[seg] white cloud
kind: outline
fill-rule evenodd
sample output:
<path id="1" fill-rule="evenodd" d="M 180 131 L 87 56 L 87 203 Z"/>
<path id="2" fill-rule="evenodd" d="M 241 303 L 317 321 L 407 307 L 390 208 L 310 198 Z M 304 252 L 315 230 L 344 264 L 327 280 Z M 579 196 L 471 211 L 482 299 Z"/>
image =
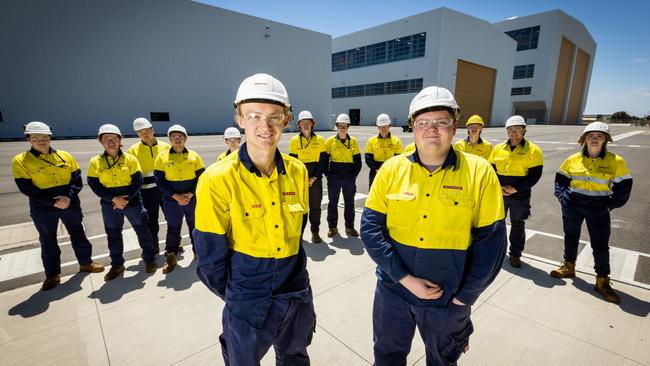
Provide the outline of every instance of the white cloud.
<path id="1" fill-rule="evenodd" d="M 648 58 L 638 57 L 634 58 L 631 61 L 632 64 L 639 64 L 648 62 L 649 60 Z"/>

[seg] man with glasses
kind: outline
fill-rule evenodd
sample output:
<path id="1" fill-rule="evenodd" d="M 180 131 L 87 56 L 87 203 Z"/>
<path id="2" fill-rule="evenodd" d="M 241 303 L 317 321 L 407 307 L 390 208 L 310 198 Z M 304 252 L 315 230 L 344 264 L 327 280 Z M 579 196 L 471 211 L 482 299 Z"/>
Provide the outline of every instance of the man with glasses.
<path id="1" fill-rule="evenodd" d="M 383 113 L 377 116 L 376 123 L 380 134 L 371 137 L 368 141 L 365 148 L 364 154 L 366 165 L 370 168 L 369 179 L 369 190 L 372 185 L 373 181 L 378 169 L 380 168 L 385 161 L 394 156 L 402 153 L 402 143 L 399 137 L 390 134 L 391 120 L 389 115 Z"/>
<path id="2" fill-rule="evenodd" d="M 126 151 L 137 158 L 142 170 L 143 182 L 140 191 L 145 209 L 147 210 L 147 226 L 153 238 L 155 252 L 159 254 L 159 211 L 162 206 L 162 194 L 156 185 L 154 174 L 154 164 L 159 152 L 169 150 L 170 145 L 163 141 L 159 141 L 155 136 L 155 132 L 151 123 L 145 118 L 136 118 L 133 122 L 133 129 L 141 140 L 133 145 Z"/>
<path id="3" fill-rule="evenodd" d="M 473 154 L 479 156 L 485 159 L 489 158 L 492 148 L 492 146 L 490 142 L 481 138 L 481 134 L 484 124 L 483 119 L 478 115 L 473 115 L 466 121 L 466 127 L 468 135 L 465 139 L 457 141 L 454 145 L 454 150 Z"/>
<path id="4" fill-rule="evenodd" d="M 307 347 L 311 342 L 315 324 L 313 301 L 306 264 L 306 257 L 300 238 L 302 223 L 308 207 L 308 171 L 299 160 L 281 153 L 277 147 L 284 129 L 291 122 L 291 107 L 286 89 L 280 81 L 267 74 L 256 74 L 245 79 L 239 87 L 235 101 L 236 121 L 245 132 L 246 141 L 237 152 L 210 166 L 202 176 L 197 187 L 196 227 L 194 236 L 198 259 L 197 275 L 207 287 L 225 302 L 222 318 L 221 348 L 226 365 L 257 365 L 272 345 L 275 349 L 277 365 L 309 365 Z"/>
<path id="5" fill-rule="evenodd" d="M 192 232 L 195 226 L 195 212 L 196 202 L 195 195 L 198 179 L 205 169 L 201 157 L 194 151 L 186 148 L 187 132 L 183 126 L 176 124 L 168 128 L 168 137 L 172 148 L 160 152 L 154 164 L 154 174 L 156 182 L 163 194 L 163 203 L 165 216 L 167 223 L 167 232 L 165 244 L 165 253 L 166 259 L 162 269 L 164 274 L 173 271 L 177 263 L 177 256 L 181 246 L 181 229 L 184 216 L 187 225 L 192 245 L 192 251 L 196 254 Z"/>
<path id="6" fill-rule="evenodd" d="M 342 190 L 344 203 L 344 211 L 345 231 L 348 236 L 358 237 L 359 233 L 354 227 L 354 219 L 355 215 L 354 206 L 354 198 L 356 191 L 356 178 L 361 170 L 362 165 L 359 146 L 356 138 L 349 135 L 350 117 L 346 114 L 339 114 L 336 119 L 335 125 L 338 133 L 326 140 L 326 149 L 329 159 L 329 167 L 327 172 L 328 186 L 328 203 L 327 220 L 329 229 L 327 235 L 329 237 L 334 237 L 338 232 L 338 202 Z"/>
<path id="7" fill-rule="evenodd" d="M 377 281 L 373 309 L 373 330 L 375 365 L 405 365 L 416 326 L 426 345 L 426 365 L 453 365 L 468 348 L 469 338 L 474 329 L 470 318 L 471 306 L 498 274 L 505 254 L 506 238 L 503 202 L 498 178 L 487 161 L 475 155 L 456 153 L 451 144 L 456 128 L 460 109 L 451 91 L 433 85 L 419 92 L 410 104 L 408 120 L 412 127 L 417 150 L 411 154 L 403 154 L 387 161 L 378 172 L 365 204 L 361 222 L 361 237 L 369 255 L 377 264 Z"/>
<path id="8" fill-rule="evenodd" d="M 63 222 L 69 234 L 72 248 L 79 264 L 79 272 L 99 273 L 105 268 L 91 259 L 92 247 L 86 236 L 82 221 L 83 216 L 78 195 L 83 186 L 80 169 L 77 162 L 68 152 L 51 148 L 51 128 L 43 122 L 34 121 L 25 125 L 24 134 L 32 148 L 15 156 L 12 161 L 12 173 L 19 191 L 29 197 L 30 215 L 38 232 L 41 249 L 41 257 L 45 272 L 46 278 L 41 287 L 42 292 L 50 290 L 60 284 L 61 263 L 60 256 L 61 252 L 57 242 L 57 232 L 59 221 Z"/>
<path id="9" fill-rule="evenodd" d="M 536 145 L 524 139 L 526 131 L 526 122 L 522 116 L 514 115 L 506 121 L 508 140 L 495 146 L 488 159 L 495 169 L 502 187 L 502 191 L 506 213 L 510 213 L 511 228 L 509 238 L 510 242 L 509 253 L 509 260 L 511 267 L 521 268 L 521 262 L 520 258 L 524 249 L 525 239 L 525 220 L 530 217 L 530 209 L 531 189 L 539 180 L 542 174 L 543 166 L 543 157 L 542 150 Z"/>

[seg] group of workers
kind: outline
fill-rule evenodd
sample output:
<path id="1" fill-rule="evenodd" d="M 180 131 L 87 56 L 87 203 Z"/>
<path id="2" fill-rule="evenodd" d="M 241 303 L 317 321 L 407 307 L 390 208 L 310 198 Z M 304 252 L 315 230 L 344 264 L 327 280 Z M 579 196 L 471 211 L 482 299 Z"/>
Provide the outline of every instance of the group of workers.
<path id="1" fill-rule="evenodd" d="M 328 237 L 337 235 L 338 199 L 343 191 L 345 231 L 348 236 L 359 236 L 369 255 L 377 265 L 377 281 L 372 312 L 375 365 L 405 365 L 416 327 L 425 341 L 427 365 L 454 365 L 468 346 L 473 327 L 470 317 L 471 306 L 497 276 L 507 251 L 505 216 L 510 213 L 509 264 L 520 268 L 525 239 L 525 221 L 530 215 L 531 188 L 540 180 L 543 167 L 542 149 L 524 138 L 527 124 L 521 116 L 511 116 L 506 123 L 508 140 L 493 147 L 480 136 L 484 123 L 480 116 L 471 116 L 467 122 L 468 137 L 451 146 L 459 123 L 460 108 L 450 90 L 435 85 L 422 89 L 409 104 L 408 122 L 413 127 L 414 145 L 403 150 L 399 138 L 390 134 L 390 117 L 384 114 L 377 116 L 378 135 L 370 138 L 363 154 L 370 171 L 370 189 L 362 215 L 360 233 L 354 227 L 355 180 L 362 167 L 358 141 L 348 133 L 350 118 L 343 113 L 336 118 L 336 134 L 327 140 L 314 132 L 316 121 L 308 110 L 299 113 L 297 124 L 301 132 L 290 140 L 289 154 L 280 153 L 278 146 L 284 128 L 292 121 L 292 107 L 284 84 L 269 74 L 255 74 L 242 81 L 235 98 L 235 120 L 247 139 L 235 127 L 223 133 L 229 148 L 207 170 L 197 153 L 186 148 L 187 131 L 177 124 L 167 130 L 171 146 L 155 138 L 149 120 L 135 119 L 134 128 L 141 140 L 124 154 L 121 149 L 122 134 L 115 125 L 102 125 L 97 136 L 105 151 L 90 160 L 87 182 L 100 199 L 112 265 L 105 279 L 110 281 L 124 271 L 122 228 L 125 215 L 136 233 L 147 272 L 154 272 L 158 239 L 158 207 L 162 207 L 168 224 L 163 272 L 173 271 L 180 248 L 180 229 L 183 216 L 189 226 L 200 280 L 226 304 L 222 316 L 221 349 L 226 365 L 257 365 L 272 345 L 279 365 L 309 365 L 308 349 L 317 321 L 301 237 L 309 219 L 313 243 L 323 242 L 319 235 L 323 174 L 328 178 Z M 557 278 L 573 278 L 582 221 L 587 220 L 597 275 L 595 290 L 613 303 L 620 300 L 609 283 L 609 260 L 610 210 L 623 206 L 631 195 L 632 179 L 623 158 L 605 149 L 611 137 L 607 124 L 598 121 L 588 125 L 578 141 L 582 150 L 567 158 L 555 175 L 555 194 L 561 204 L 565 236 L 564 263 L 549 274 Z M 50 147 L 51 129 L 40 121 L 28 123 L 24 132 L 32 148 L 14 157 L 13 172 L 20 191 L 29 196 L 30 211 L 39 232 L 46 277 L 44 291 L 59 284 L 60 264 L 56 232 L 59 218 L 67 228 L 82 272 L 101 272 L 104 268 L 91 260 L 91 246 L 84 232 L 78 194 L 82 186 L 81 171 L 70 154 Z"/>

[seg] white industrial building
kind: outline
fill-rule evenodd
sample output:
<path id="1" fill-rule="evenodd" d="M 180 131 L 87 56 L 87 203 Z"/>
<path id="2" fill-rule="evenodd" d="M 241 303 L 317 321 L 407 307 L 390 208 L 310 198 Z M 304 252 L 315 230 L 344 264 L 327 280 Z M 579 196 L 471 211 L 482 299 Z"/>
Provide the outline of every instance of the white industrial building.
<path id="1" fill-rule="evenodd" d="M 180 123 L 191 133 L 220 133 L 233 123 L 233 102 L 239 83 L 247 76 L 260 72 L 272 74 L 285 83 L 295 110 L 308 109 L 320 120 L 328 120 L 331 112 L 330 73 L 331 36 L 186 0 L 76 0 L 54 1 L 32 0 L 1 0 L 0 6 L 0 140 L 22 137 L 22 125 L 33 120 L 39 120 L 52 125 L 55 136 L 94 136 L 101 123 L 114 122 L 126 133 L 132 133 L 131 124 L 134 118 L 143 116 L 152 120 L 157 131 L 164 133 L 171 124 Z"/>
<path id="2" fill-rule="evenodd" d="M 513 73 L 512 92 L 513 113 L 522 115 L 531 123 L 562 124 L 580 124 L 586 102 L 596 49 L 596 43 L 582 23 L 560 10 L 545 12 L 506 20 L 493 24 L 498 28 L 517 40 L 516 63 Z"/>
<path id="3" fill-rule="evenodd" d="M 461 108 L 461 120 L 463 124 L 470 115 L 478 114 L 491 124 L 503 124 L 512 111 L 511 97 L 512 71 L 515 64 L 516 42 L 495 26 L 483 20 L 445 8 L 444 7 L 332 39 L 332 113 L 348 113 L 355 124 L 373 125 L 379 113 L 388 113 L 397 125 L 405 123 L 410 102 L 416 93 L 424 86 L 437 85 L 450 89 L 455 95 Z"/>

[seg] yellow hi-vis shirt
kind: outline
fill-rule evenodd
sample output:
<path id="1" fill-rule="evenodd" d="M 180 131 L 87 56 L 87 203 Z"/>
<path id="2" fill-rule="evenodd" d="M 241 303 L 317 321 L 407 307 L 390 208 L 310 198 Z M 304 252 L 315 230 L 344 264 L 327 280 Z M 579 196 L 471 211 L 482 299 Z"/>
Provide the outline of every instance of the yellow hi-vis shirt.
<path id="1" fill-rule="evenodd" d="M 338 134 L 327 139 L 326 144 L 326 151 L 330 156 L 330 161 L 333 163 L 347 163 L 352 164 L 354 155 L 360 154 L 360 151 L 357 139 L 349 135 L 343 141 L 338 138 Z"/>
<path id="2" fill-rule="evenodd" d="M 511 151 L 508 142 L 501 143 L 495 146 L 488 159 L 490 163 L 496 166 L 496 171 L 499 176 L 524 177 L 528 175 L 529 168 L 543 165 L 544 161 L 542 151 L 537 145 L 524 139 L 521 144 Z"/>
<path id="3" fill-rule="evenodd" d="M 372 154 L 375 162 L 383 162 L 394 156 L 402 153 L 402 142 L 398 137 L 391 134 L 386 138 L 382 138 L 377 135 L 371 137 L 367 142 L 364 152 L 366 154 Z"/>
<path id="4" fill-rule="evenodd" d="M 154 176 L 154 163 L 159 153 L 170 149 L 170 145 L 156 138 L 153 146 L 149 146 L 140 141 L 130 146 L 127 152 L 133 155 L 137 158 L 142 170 L 143 182 L 141 189 L 147 189 L 156 187 Z"/>
<path id="5" fill-rule="evenodd" d="M 108 154 L 103 153 L 92 158 L 89 162 L 87 176 L 90 178 L 98 178 L 100 184 L 106 188 L 115 188 L 129 186 L 132 184 L 132 175 L 141 171 L 139 163 L 136 157 L 130 154 L 125 154 L 120 151 L 118 158 L 114 161 Z"/>
<path id="6" fill-rule="evenodd" d="M 195 151 L 185 148 L 181 154 L 177 153 L 171 148 L 160 152 L 155 162 L 154 170 L 164 172 L 166 181 L 174 182 L 191 180 L 197 177 L 196 172 L 205 168 L 202 159 Z"/>
<path id="7" fill-rule="evenodd" d="M 240 153 L 233 153 L 217 164 L 212 164 L 200 177 L 196 193 L 197 203 L 195 212 L 196 218 L 196 230 L 203 232 L 227 236 L 230 250 L 257 258 L 284 258 L 296 255 L 299 249 L 302 220 L 308 206 L 308 179 L 306 167 L 299 160 L 284 154 L 276 153 L 276 159 L 281 158 L 279 168 L 275 169 L 270 177 L 260 174 L 254 167 L 250 171 L 239 158 Z"/>
<path id="8" fill-rule="evenodd" d="M 217 162 L 222 160 L 224 159 L 231 154 L 236 154 L 238 150 L 237 148 L 235 151 L 231 152 L 230 151 L 228 148 L 227 150 L 218 155 L 216 159 Z"/>
<path id="9" fill-rule="evenodd" d="M 412 154 L 403 154 L 386 162 L 378 172 L 365 203 L 366 207 L 383 214 L 387 215 L 386 227 L 391 238 L 403 245 L 424 249 L 437 249 L 466 250 L 472 242 L 472 229 L 491 225 L 505 216 L 501 189 L 496 175 L 488 162 L 474 155 L 456 154 L 454 165 L 442 165 L 432 173 L 414 161 L 416 157 Z"/>
<path id="10" fill-rule="evenodd" d="M 49 153 L 45 155 L 33 149 L 15 155 L 12 161 L 12 171 L 14 179 L 28 179 L 32 181 L 33 185 L 42 190 L 61 186 L 65 186 L 69 184 L 73 173 L 79 169 L 78 163 L 67 151 L 51 149 Z"/>
<path id="11" fill-rule="evenodd" d="M 416 147 L 415 142 L 412 142 L 405 146 L 403 153 L 407 154 L 408 153 L 412 152 L 416 150 Z"/>
<path id="12" fill-rule="evenodd" d="M 469 141 L 469 136 L 465 139 L 459 140 L 453 146 L 455 150 L 479 156 L 487 160 L 489 157 L 492 150 L 492 146 L 490 142 L 479 137 L 479 139 L 476 145 L 472 145 Z"/>
<path id="13" fill-rule="evenodd" d="M 314 133 L 309 141 L 301 134 L 297 134 L 291 138 L 289 146 L 289 154 L 293 154 L 297 156 L 299 160 L 305 163 L 318 163 L 322 152 L 326 152 L 326 146 L 325 141 L 322 136 L 315 134 Z"/>
<path id="14" fill-rule="evenodd" d="M 626 164 L 624 159 L 620 156 L 606 151 L 603 157 L 591 158 L 586 156 L 581 152 L 576 153 L 567 158 L 558 170 L 558 173 L 570 179 L 569 193 L 579 193 L 583 195 L 594 197 L 607 197 L 613 194 L 612 187 L 613 185 L 632 178 Z"/>

